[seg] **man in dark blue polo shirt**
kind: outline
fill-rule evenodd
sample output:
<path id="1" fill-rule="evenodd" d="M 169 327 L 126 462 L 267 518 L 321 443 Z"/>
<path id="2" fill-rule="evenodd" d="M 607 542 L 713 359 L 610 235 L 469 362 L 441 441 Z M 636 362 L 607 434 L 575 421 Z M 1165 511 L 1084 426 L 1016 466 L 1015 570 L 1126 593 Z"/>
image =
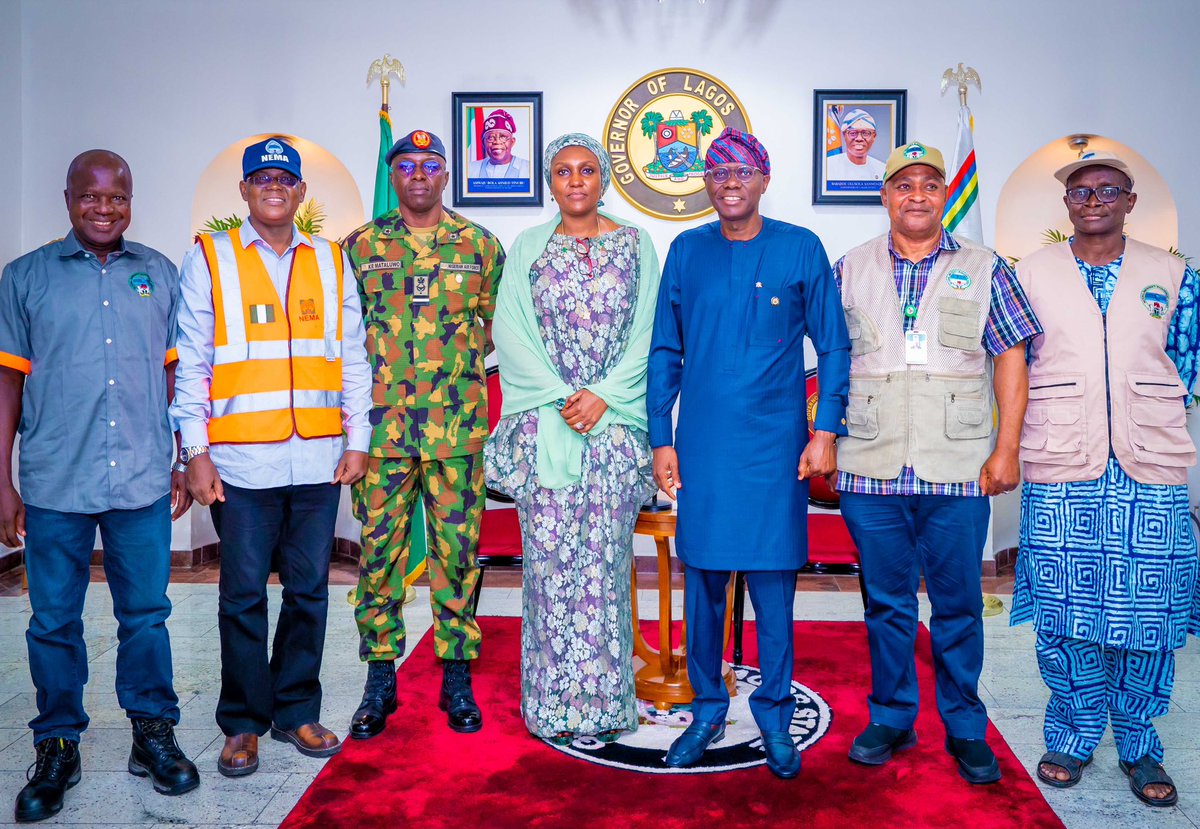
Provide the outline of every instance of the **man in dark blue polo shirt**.
<path id="1" fill-rule="evenodd" d="M 88 668 L 81 618 L 96 530 L 100 531 L 104 549 L 103 562 L 118 624 L 117 699 L 132 721 L 133 745 L 128 766 L 131 774 L 150 777 L 156 791 L 176 796 L 199 786 L 197 769 L 179 748 L 172 729 L 179 719 L 167 628 L 171 522 L 191 506 L 182 474 L 171 472 L 173 441 L 166 410 L 173 391 L 178 280 L 177 268 L 159 252 L 123 239 L 131 218 L 132 178 L 125 161 L 110 151 L 91 150 L 75 158 L 68 171 L 65 198 L 73 230 L 62 240 L 48 244 L 6 265 L 0 284 L 0 543 L 15 547 L 23 540 L 32 614 L 26 636 L 38 714 L 30 723 L 36 748 L 35 772 L 16 800 L 17 821 L 39 821 L 61 810 L 64 792 L 80 780 L 79 740 L 89 721 L 82 704 Z M 21 434 L 20 495 L 12 484 L 12 449 L 16 432 Z"/>

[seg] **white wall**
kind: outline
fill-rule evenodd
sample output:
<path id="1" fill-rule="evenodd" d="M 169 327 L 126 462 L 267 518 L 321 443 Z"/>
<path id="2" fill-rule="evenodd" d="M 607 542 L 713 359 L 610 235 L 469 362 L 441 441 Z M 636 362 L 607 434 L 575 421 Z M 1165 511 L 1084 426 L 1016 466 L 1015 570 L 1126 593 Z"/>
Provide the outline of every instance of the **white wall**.
<path id="1" fill-rule="evenodd" d="M 1195 188 L 1196 94 L 1200 85 L 1200 51 L 1194 47 L 1200 9 L 1194 0 L 1064 2 L 1060 0 L 1021 0 L 992 4 L 928 0 L 917 8 L 880 0 L 860 0 L 849 14 L 800 0 L 511 0 L 502 4 L 472 0 L 441 4 L 370 0 L 347 4 L 294 0 L 283 7 L 222 0 L 117 0 L 108 3 L 26 0 L 20 3 L 20 107 L 16 107 L 10 71 L 0 72 L 0 138 L 14 131 L 9 112 L 20 112 L 20 145 L 5 154 L 0 182 L 20 180 L 19 199 L 0 200 L 0 235 L 19 225 L 21 250 L 41 244 L 66 229 L 60 182 L 70 157 L 89 146 L 109 146 L 129 159 L 137 183 L 131 236 L 178 258 L 190 243 L 192 194 L 203 170 L 220 149 L 246 135 L 275 132 L 298 135 L 320 144 L 345 162 L 363 194 L 372 193 L 376 157 L 378 89 L 364 86 L 368 63 L 388 51 L 405 63 L 408 87 L 392 87 L 396 135 L 419 126 L 450 137 L 450 91 L 543 90 L 545 137 L 576 129 L 599 135 L 605 116 L 624 88 L 648 71 L 671 66 L 693 67 L 716 76 L 741 98 L 756 133 L 772 153 L 774 173 L 764 212 L 815 229 L 833 257 L 887 228 L 881 208 L 812 207 L 810 193 L 813 88 L 908 88 L 908 136 L 952 151 L 958 100 L 938 95 L 942 70 L 962 60 L 981 73 L 983 93 L 972 92 L 985 231 L 991 239 L 1001 185 L 1026 157 L 1050 141 L 1075 132 L 1098 133 L 1136 149 L 1171 185 L 1178 205 L 1180 248 L 1200 254 L 1200 199 Z M 468 213 L 510 243 L 518 231 L 551 214 L 549 208 L 491 208 Z M 612 192 L 608 207 L 649 227 L 662 252 L 683 225 L 644 217 Z M 13 26 L 1 26 L 0 69 L 11 65 Z M 17 17 L 16 0 L 0 0 L 0 21 Z"/>
<path id="2" fill-rule="evenodd" d="M 23 248 L 21 199 L 22 185 L 21 175 L 23 149 L 22 132 L 22 111 L 23 107 L 21 62 L 22 55 L 21 0 L 0 0 L 0 114 L 0 159 L 0 193 L 5 194 L 0 200 L 0 263 L 7 263 L 21 253 Z"/>

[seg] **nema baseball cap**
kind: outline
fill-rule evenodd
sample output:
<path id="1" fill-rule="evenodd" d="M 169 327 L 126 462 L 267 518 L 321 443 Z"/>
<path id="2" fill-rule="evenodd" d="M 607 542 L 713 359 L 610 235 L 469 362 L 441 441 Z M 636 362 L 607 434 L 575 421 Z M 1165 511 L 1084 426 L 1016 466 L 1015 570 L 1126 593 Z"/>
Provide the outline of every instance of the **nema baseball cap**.
<path id="1" fill-rule="evenodd" d="M 1127 164 L 1118 156 L 1111 152 L 1099 151 L 1097 152 L 1087 152 L 1076 160 L 1069 163 L 1058 169 L 1054 174 L 1056 179 L 1065 185 L 1072 174 L 1078 170 L 1091 166 L 1107 166 L 1124 173 L 1129 179 L 1132 188 L 1133 176 Z"/>
<path id="2" fill-rule="evenodd" d="M 887 159 L 883 181 L 887 181 L 891 177 L 905 168 L 916 165 L 926 165 L 935 169 L 945 178 L 946 171 L 942 153 L 937 149 L 918 142 L 911 142 L 893 150 Z"/>
<path id="3" fill-rule="evenodd" d="M 292 174 L 298 178 L 302 178 L 300 156 L 296 149 L 281 139 L 272 138 L 248 146 L 244 151 L 242 164 L 243 179 L 262 169 L 280 169 Z"/>

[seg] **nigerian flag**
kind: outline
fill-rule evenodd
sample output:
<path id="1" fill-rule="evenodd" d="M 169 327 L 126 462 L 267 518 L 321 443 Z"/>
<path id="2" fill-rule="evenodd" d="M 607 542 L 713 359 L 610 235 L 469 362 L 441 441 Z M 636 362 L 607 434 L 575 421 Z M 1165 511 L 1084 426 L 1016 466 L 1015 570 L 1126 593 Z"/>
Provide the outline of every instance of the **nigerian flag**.
<path id="1" fill-rule="evenodd" d="M 982 218 L 978 200 L 978 178 L 973 140 L 973 118 L 969 107 L 962 105 L 959 112 L 958 133 L 942 223 L 947 231 L 979 244 L 983 244 Z"/>
<path id="2" fill-rule="evenodd" d="M 389 168 L 385 158 L 393 143 L 391 120 L 385 103 L 380 110 L 380 146 L 376 174 L 373 210 L 373 217 L 377 218 L 397 208 L 398 200 L 390 182 Z M 413 512 L 410 537 L 410 550 L 403 582 L 406 589 L 426 570 L 427 545 L 425 512 L 422 500 L 418 499 L 415 504 Z"/>

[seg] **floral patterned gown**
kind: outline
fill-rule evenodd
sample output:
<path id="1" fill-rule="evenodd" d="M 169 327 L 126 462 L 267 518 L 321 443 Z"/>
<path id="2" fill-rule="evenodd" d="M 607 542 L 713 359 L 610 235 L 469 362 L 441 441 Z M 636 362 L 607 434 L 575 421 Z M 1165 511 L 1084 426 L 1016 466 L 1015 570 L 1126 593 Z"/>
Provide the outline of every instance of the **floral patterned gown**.
<path id="1" fill-rule="evenodd" d="M 655 491 L 647 432 L 619 424 L 585 437 L 581 482 L 555 491 L 540 486 L 535 466 L 538 411 L 528 411 L 501 419 L 485 450 L 488 484 L 516 499 L 524 545 L 521 681 L 523 718 L 531 734 L 548 739 L 565 733 L 580 736 L 637 729 L 632 662 L 632 621 L 630 587 L 633 529 L 641 504 Z M 604 378 L 624 354 L 638 294 L 638 237 L 636 229 L 624 227 L 585 241 L 555 233 L 528 273 L 539 330 L 551 360 L 566 383 L 576 390 Z"/>

